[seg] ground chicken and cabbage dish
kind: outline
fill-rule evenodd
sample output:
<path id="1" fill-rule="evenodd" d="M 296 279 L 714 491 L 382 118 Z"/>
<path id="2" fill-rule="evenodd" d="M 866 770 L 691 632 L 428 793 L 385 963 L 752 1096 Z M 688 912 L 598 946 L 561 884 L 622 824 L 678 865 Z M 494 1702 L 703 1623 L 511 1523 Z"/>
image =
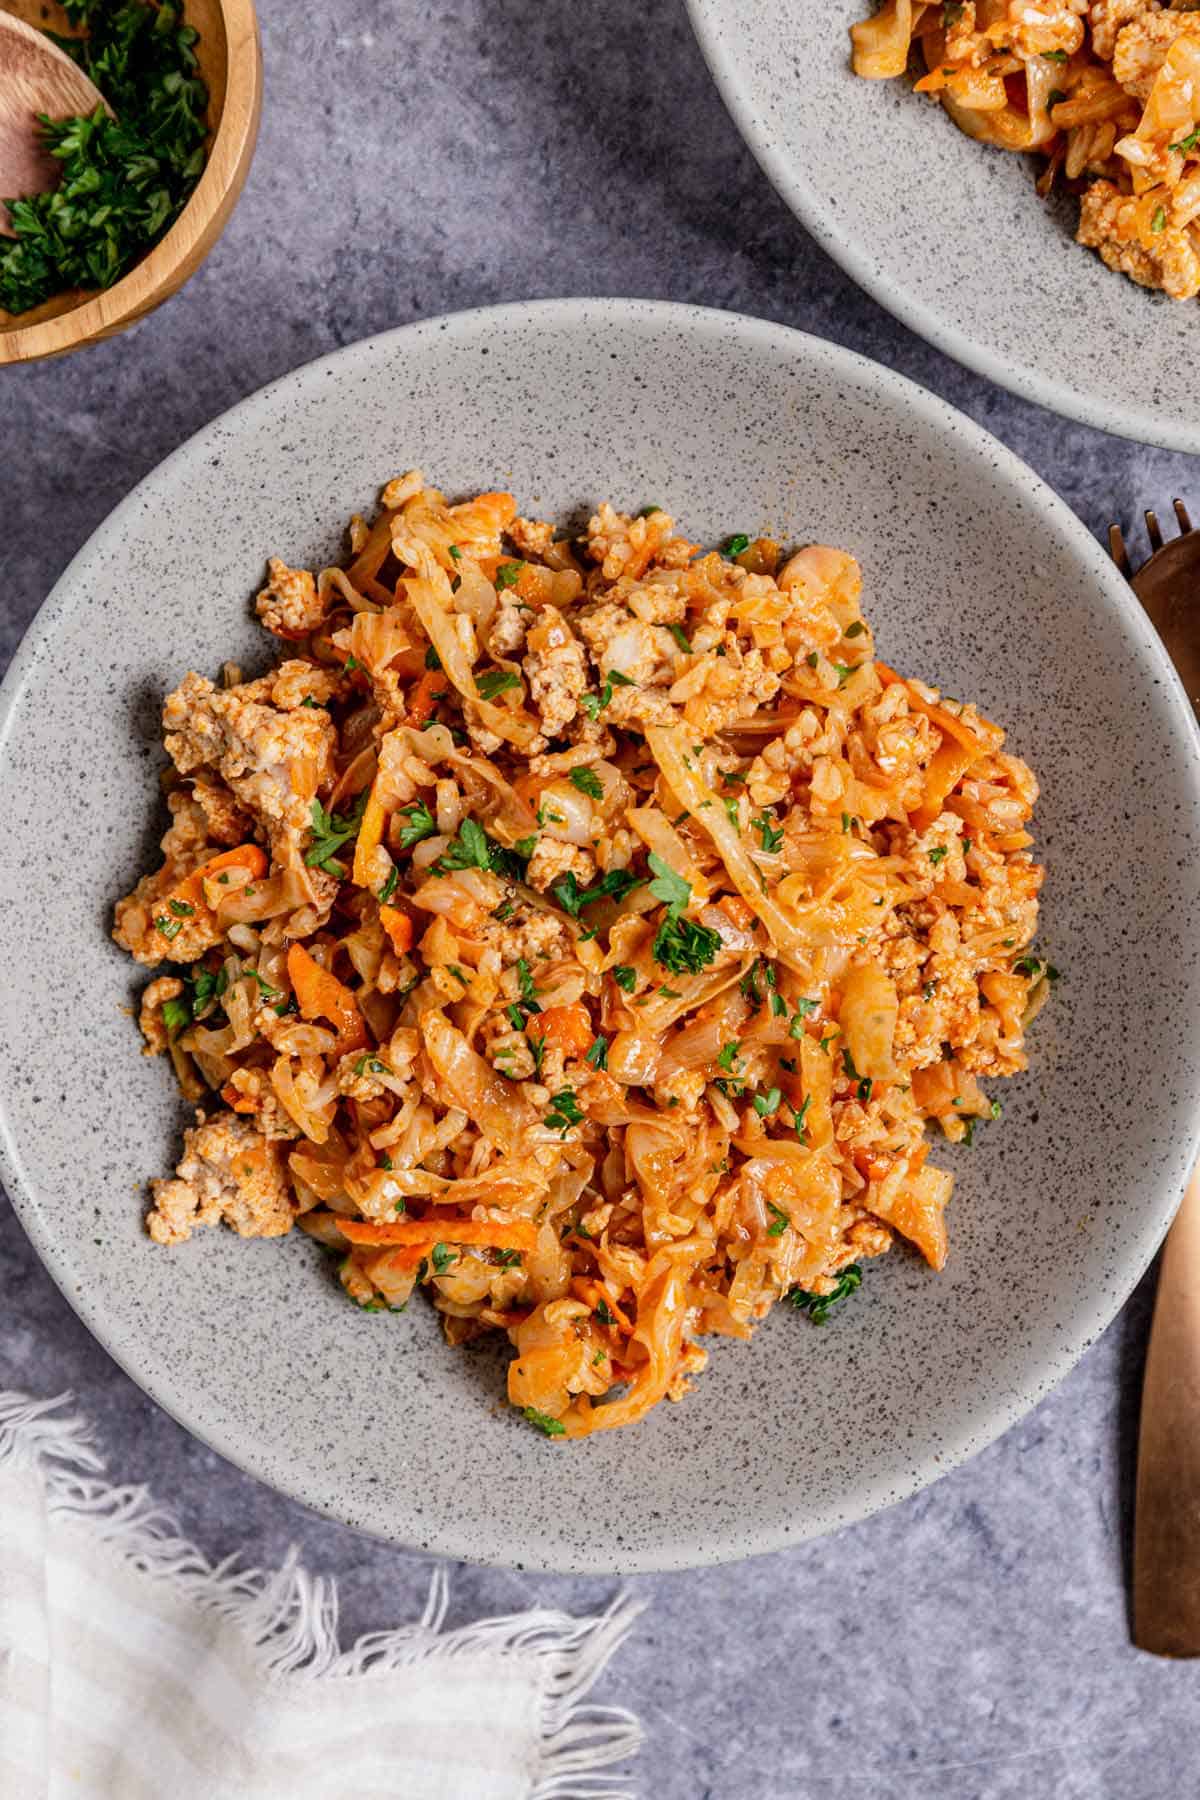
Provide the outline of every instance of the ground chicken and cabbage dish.
<path id="1" fill-rule="evenodd" d="M 1080 195 L 1079 243 L 1095 249 L 1108 267 L 1178 300 L 1200 295 L 1200 0 L 884 0 L 878 12 L 851 28 L 854 72 L 871 80 L 904 75 L 915 46 L 926 72 L 915 83 L 917 91 L 934 96 L 966 135 L 1005 150 L 1040 152 L 1046 161 L 1037 188 L 1045 195 L 1058 183 Z"/>
<path id="2" fill-rule="evenodd" d="M 1031 952 L 1042 872 L 1030 856 L 1034 777 L 979 711 L 877 661 L 851 556 L 738 535 L 704 553 L 656 506 L 629 517 L 603 504 L 580 535 L 560 535 L 495 492 L 452 506 L 415 471 L 386 487 L 376 522 L 352 521 L 347 565 L 314 574 L 273 559 L 256 610 L 285 656 L 265 677 L 187 675 L 164 705 L 170 813 L 161 866 L 116 907 L 116 940 L 156 974 L 140 1001 L 147 1050 L 168 1053 L 196 1115 L 175 1177 L 154 1182 L 149 1233 L 168 1246 L 221 1219 L 243 1236 L 281 1236 L 297 1226 L 338 1255 L 342 1287 L 362 1309 L 397 1312 L 423 1286 L 456 1345 L 493 1329 L 510 1337 L 509 1399 L 550 1436 L 577 1437 L 630 1422 L 687 1390 L 713 1333 L 743 1339 L 781 1298 L 821 1321 L 898 1234 L 939 1269 L 952 1176 L 928 1162 L 927 1122 L 958 1142 L 1000 1112 L 979 1081 L 1025 1067 L 1024 1032 L 1052 973 Z"/>

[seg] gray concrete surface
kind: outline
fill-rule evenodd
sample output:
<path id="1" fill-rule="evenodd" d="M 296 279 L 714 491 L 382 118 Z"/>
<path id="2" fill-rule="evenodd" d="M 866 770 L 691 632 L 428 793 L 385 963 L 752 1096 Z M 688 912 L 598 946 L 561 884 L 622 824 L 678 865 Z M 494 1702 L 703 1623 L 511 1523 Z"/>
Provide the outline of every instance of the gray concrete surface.
<path id="1" fill-rule="evenodd" d="M 345 341 L 427 314 L 520 297 L 598 293 L 690 299 L 803 326 L 889 364 L 952 400 L 1026 458 L 1095 530 L 1183 493 L 1200 510 L 1197 462 L 1105 437 L 1006 396 L 909 335 L 818 253 L 769 188 L 721 109 L 677 0 L 556 0 L 333 1 L 313 9 L 260 0 L 267 64 L 266 119 L 248 189 L 220 247 L 180 297 L 126 336 L 74 358 L 0 377 L 0 650 L 6 659 L 67 559 L 133 483 L 195 428 L 268 379 Z M 1137 1399 L 1150 1301 L 1149 1279 L 1063 1387 L 992 1449 L 917 1498 L 835 1538 L 741 1566 L 640 1581 L 651 1607 L 596 1697 L 636 1707 L 647 1729 L 637 1791 L 662 1800 L 1184 1800 L 1200 1791 L 1200 1666 L 1163 1664 L 1129 1647 L 1127 1559 Z M 209 1553 L 271 1564 L 296 1540 L 311 1566 L 341 1577 L 346 1635 L 409 1617 L 423 1596 L 430 1565 L 309 1515 L 224 1464 L 149 1403 L 88 1336 L 39 1265 L 0 1196 L 0 1384 L 48 1394 L 70 1385 L 96 1420 L 121 1479 L 150 1482 Z M 453 1574 L 454 1620 L 541 1603 L 588 1609 L 610 1592 L 609 1582 L 528 1577 L 462 1567 Z"/>

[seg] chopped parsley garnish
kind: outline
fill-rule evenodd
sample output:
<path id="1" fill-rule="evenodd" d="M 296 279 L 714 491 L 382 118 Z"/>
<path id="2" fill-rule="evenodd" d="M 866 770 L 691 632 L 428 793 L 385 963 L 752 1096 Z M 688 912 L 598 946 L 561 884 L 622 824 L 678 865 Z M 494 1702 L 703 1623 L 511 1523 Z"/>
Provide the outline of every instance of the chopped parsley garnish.
<path id="1" fill-rule="evenodd" d="M 419 801 L 400 809 L 400 816 L 408 820 L 408 824 L 401 827 L 399 838 L 401 848 L 408 850 L 424 839 L 436 833 L 437 825 L 435 817 L 423 803 Z"/>
<path id="2" fill-rule="evenodd" d="M 385 1153 L 380 1158 L 380 1166 L 387 1171 L 392 1171 L 394 1166 L 392 1158 L 389 1154 Z M 403 1210 L 403 1201 L 397 1202 L 397 1210 Z"/>
<path id="3" fill-rule="evenodd" d="M 622 991 L 629 993 L 633 992 L 637 979 L 636 971 L 632 966 L 624 965 L 616 965 L 610 970 L 614 980 Z"/>
<path id="4" fill-rule="evenodd" d="M 740 1044 L 734 1040 L 724 1044 L 716 1060 L 719 1067 L 731 1074 L 736 1074 L 739 1061 Z"/>
<path id="5" fill-rule="evenodd" d="M 744 553 L 750 547 L 750 539 L 745 533 L 739 533 L 729 536 L 721 546 L 721 554 L 727 558 L 732 559 Z"/>
<path id="6" fill-rule="evenodd" d="M 809 669 L 816 670 L 819 660 L 819 654 L 816 650 L 806 656 L 805 660 Z"/>
<path id="7" fill-rule="evenodd" d="M 657 962 L 674 974 L 697 974 L 714 961 L 721 947 L 721 940 L 717 931 L 669 912 L 659 927 L 652 946 L 652 955 Z"/>
<path id="8" fill-rule="evenodd" d="M 782 1097 L 779 1087 L 772 1087 L 765 1096 L 756 1094 L 752 1098 L 752 1106 L 757 1115 L 761 1118 L 769 1117 L 777 1111 Z"/>
<path id="9" fill-rule="evenodd" d="M 774 814 L 764 808 L 763 812 L 750 823 L 760 834 L 763 851 L 769 854 L 777 853 L 783 842 L 783 830 L 774 826 Z"/>
<path id="10" fill-rule="evenodd" d="M 596 883 L 585 889 L 581 889 L 573 872 L 569 871 L 551 886 L 551 891 L 559 902 L 572 917 L 577 917 L 583 907 L 605 898 L 619 901 L 636 886 L 640 885 L 639 879 L 627 870 L 611 868 Z"/>
<path id="11" fill-rule="evenodd" d="M 311 827 L 313 841 L 304 857 L 305 866 L 318 868 L 339 878 L 345 875 L 345 866 L 336 856 L 335 852 L 358 833 L 368 798 L 368 790 L 364 789 L 357 797 L 348 814 L 327 813 L 319 800 L 313 799 L 311 806 Z"/>
<path id="12" fill-rule="evenodd" d="M 488 671 L 475 678 L 476 691 L 480 699 L 486 702 L 492 702 L 499 694 L 521 686 L 520 678 L 513 671 Z"/>
<path id="13" fill-rule="evenodd" d="M 616 1324 L 615 1316 L 605 1299 L 601 1296 L 594 1310 L 594 1316 L 603 1326 L 610 1327 Z"/>
<path id="14" fill-rule="evenodd" d="M 1056 982 L 1061 978 L 1060 971 L 1053 965 L 1028 953 L 1013 963 L 1013 972 L 1027 976 L 1034 982 L 1043 978 L 1052 983 Z"/>
<path id="15" fill-rule="evenodd" d="M 647 859 L 653 876 L 649 885 L 651 894 L 666 905 L 675 914 L 682 912 L 691 900 L 691 885 L 652 850 Z"/>
<path id="16" fill-rule="evenodd" d="M 1068 52 L 1064 49 L 1057 49 L 1041 53 L 1042 59 L 1055 63 L 1065 63 L 1068 59 Z"/>
<path id="17" fill-rule="evenodd" d="M 1151 222 L 1151 232 L 1157 234 L 1165 230 L 1167 220 L 1165 208 L 1160 205 L 1154 212 Z"/>
<path id="18" fill-rule="evenodd" d="M 849 834 L 853 821 L 852 816 L 844 810 L 841 815 L 841 828 L 843 834 Z"/>
<path id="19" fill-rule="evenodd" d="M 666 628 L 670 633 L 679 648 L 686 654 L 691 654 L 691 645 L 681 625 L 677 623 L 668 623 Z"/>
<path id="20" fill-rule="evenodd" d="M 443 872 L 474 867 L 485 869 L 490 868 L 490 856 L 488 838 L 482 827 L 473 819 L 467 818 L 462 821 L 457 836 L 452 840 L 436 866 Z"/>
<path id="21" fill-rule="evenodd" d="M 192 1020 L 192 1011 L 186 1000 L 180 997 L 173 997 L 163 1002 L 161 1012 L 163 1023 L 169 1037 L 174 1039 Z"/>
<path id="22" fill-rule="evenodd" d="M 344 664 L 344 672 L 354 672 L 361 666 L 357 658 L 352 654 L 348 655 Z"/>
<path id="23" fill-rule="evenodd" d="M 732 797 L 723 797 L 723 804 L 728 820 L 734 829 L 740 831 L 740 823 L 738 801 Z"/>
<path id="24" fill-rule="evenodd" d="M 183 928 L 182 921 L 161 916 L 155 920 L 155 927 L 167 940 L 173 940 Z"/>
<path id="25" fill-rule="evenodd" d="M 819 1001 L 812 999 L 802 998 L 795 1001 L 795 1009 L 789 1029 L 789 1035 L 794 1039 L 799 1039 L 805 1036 L 803 1021 L 819 1008 Z"/>
<path id="26" fill-rule="evenodd" d="M 806 1135 L 805 1120 L 812 1101 L 812 1095 L 806 1095 L 800 1107 L 792 1106 L 794 1128 L 799 1138 L 804 1142 Z"/>
<path id="27" fill-rule="evenodd" d="M 442 1275 L 458 1258 L 458 1252 L 440 1241 L 432 1247 L 431 1258 L 432 1267 L 435 1275 Z"/>
<path id="28" fill-rule="evenodd" d="M 1169 145 L 1171 151 L 1184 154 L 1200 148 L 1200 125 L 1197 125 L 1186 137 Z"/>
<path id="29" fill-rule="evenodd" d="M 569 772 L 569 780 L 576 789 L 590 798 L 601 801 L 604 796 L 603 783 L 593 769 L 585 766 L 573 767 Z"/>
<path id="30" fill-rule="evenodd" d="M 498 566 L 494 580 L 494 585 L 497 591 L 503 591 L 516 586 L 526 566 L 525 561 L 507 561 Z"/>
<path id="31" fill-rule="evenodd" d="M 864 1103 L 870 1100 L 873 1089 L 873 1078 L 862 1076 L 857 1070 L 848 1046 L 843 1046 L 842 1051 L 843 1066 L 845 1073 L 856 1085 L 857 1098 Z"/>
<path id="32" fill-rule="evenodd" d="M 195 28 L 184 22 L 180 5 L 149 6 L 133 0 L 66 0 L 67 19 L 87 26 L 87 36 L 63 38 L 47 33 L 91 77 L 113 109 L 54 119 L 39 115 L 39 140 L 62 170 L 56 190 L 10 201 L 12 239 L 0 241 L 0 308 L 19 314 L 68 289 L 108 289 L 161 237 L 183 209 L 204 169 L 209 91 L 198 75 Z"/>
<path id="33" fill-rule="evenodd" d="M 586 1054 L 585 1061 L 598 1070 L 606 1069 L 609 1044 L 607 1039 L 601 1035 L 597 1035 Z"/>
<path id="34" fill-rule="evenodd" d="M 180 919 L 194 916 L 195 910 L 193 906 L 185 902 L 172 898 L 168 902 L 171 913 Z"/>
<path id="35" fill-rule="evenodd" d="M 434 647 L 430 646 L 426 651 L 424 659 L 424 666 L 427 671 L 435 672 L 441 670 L 443 666 L 439 655 Z"/>
<path id="36" fill-rule="evenodd" d="M 636 685 L 631 679 L 618 671 L 610 669 L 606 674 L 601 688 L 598 694 L 583 694 L 579 702 L 587 714 L 594 722 L 598 716 L 611 702 L 615 686 L 631 686 Z"/>
<path id="37" fill-rule="evenodd" d="M 806 1312 L 813 1323 L 819 1325 L 826 1324 L 831 1309 L 854 1293 L 862 1284 L 862 1271 L 859 1265 L 851 1264 L 841 1272 L 835 1286 L 829 1294 L 817 1295 L 796 1286 L 789 1291 L 787 1298 L 797 1310 Z"/>
<path id="38" fill-rule="evenodd" d="M 495 1259 L 498 1266 L 505 1268 L 520 1266 L 522 1259 L 522 1253 L 515 1249 L 506 1249 L 496 1253 Z"/>
<path id="39" fill-rule="evenodd" d="M 541 1011 L 536 999 L 537 991 L 527 959 L 523 958 L 519 958 L 516 965 L 521 996 L 526 1005 L 533 1011 Z"/>
<path id="40" fill-rule="evenodd" d="M 461 560 L 462 553 L 458 544 L 450 544 L 448 547 L 448 555 L 456 562 Z"/>
<path id="41" fill-rule="evenodd" d="M 552 1110 L 545 1115 L 545 1123 L 564 1137 L 569 1129 L 582 1122 L 583 1114 L 578 1104 L 574 1091 L 568 1088 L 552 1096 Z"/>
<path id="42" fill-rule="evenodd" d="M 781 1236 L 791 1225 L 790 1216 L 773 1202 L 767 1201 L 767 1207 L 772 1216 L 772 1221 L 767 1230 L 767 1236 L 773 1238 Z"/>
<path id="43" fill-rule="evenodd" d="M 928 855 L 930 862 L 936 866 L 944 860 L 948 854 L 948 847 L 944 846 L 939 846 L 929 850 Z"/>
<path id="44" fill-rule="evenodd" d="M 561 1421 L 531 1407 L 522 1408 L 524 1417 L 547 1437 L 566 1436 L 566 1429 Z"/>

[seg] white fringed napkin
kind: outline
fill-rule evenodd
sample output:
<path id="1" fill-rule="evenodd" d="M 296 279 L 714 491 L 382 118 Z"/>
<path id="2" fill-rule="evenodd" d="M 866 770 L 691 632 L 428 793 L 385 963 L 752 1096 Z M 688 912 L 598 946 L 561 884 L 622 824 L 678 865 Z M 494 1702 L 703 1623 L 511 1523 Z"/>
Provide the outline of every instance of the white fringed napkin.
<path id="1" fill-rule="evenodd" d="M 584 1705 L 585 1696 L 641 1609 L 625 1597 L 589 1620 L 542 1609 L 443 1633 L 448 1584 L 439 1569 L 421 1621 L 338 1649 L 336 1587 L 303 1571 L 294 1555 L 273 1575 L 210 1564 L 141 1488 L 110 1486 L 83 1422 L 64 1413 L 64 1399 L 42 1402 L 0 1392 L 0 1795 L 38 1800 L 384 1800 L 634 1800 L 625 1779 L 599 1770 L 631 1756 L 641 1740 L 636 1719 L 625 1710 Z"/>

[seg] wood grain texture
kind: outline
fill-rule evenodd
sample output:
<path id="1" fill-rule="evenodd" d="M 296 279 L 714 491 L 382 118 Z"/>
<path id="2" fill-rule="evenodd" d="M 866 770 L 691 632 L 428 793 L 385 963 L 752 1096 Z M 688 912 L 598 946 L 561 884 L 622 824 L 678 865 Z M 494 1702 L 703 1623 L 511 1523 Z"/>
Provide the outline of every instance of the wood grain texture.
<path id="1" fill-rule="evenodd" d="M 1144 1380 L 1139 1443 L 1133 1585 L 1134 1641 L 1141 1649 L 1172 1657 L 1200 1657 L 1200 1170 L 1196 1172 L 1166 1241 Z"/>
<path id="2" fill-rule="evenodd" d="M 44 113 L 54 117 L 93 112 L 104 99 L 90 79 L 64 51 L 24 20 L 0 11 L 0 194 L 14 196 L 46 192 L 56 187 L 61 165 L 43 148 L 35 123 L 37 115 Z M 0 233 L 12 236 L 8 208 L 0 201 Z"/>
<path id="3" fill-rule="evenodd" d="M 98 293 L 71 292 L 57 296 L 29 312 L 14 317 L 0 308 L 0 365 L 59 355 L 118 333 L 173 295 L 199 266 L 218 239 L 244 185 L 256 143 L 262 103 L 262 68 L 258 29 L 253 0 L 186 0 L 185 18 L 200 33 L 196 49 L 200 71 L 209 88 L 208 118 L 212 134 L 205 169 L 185 209 L 160 242 L 113 287 Z M 5 0 L 5 9 L 30 23 L 60 30 L 68 27 L 60 7 L 45 0 Z"/>

